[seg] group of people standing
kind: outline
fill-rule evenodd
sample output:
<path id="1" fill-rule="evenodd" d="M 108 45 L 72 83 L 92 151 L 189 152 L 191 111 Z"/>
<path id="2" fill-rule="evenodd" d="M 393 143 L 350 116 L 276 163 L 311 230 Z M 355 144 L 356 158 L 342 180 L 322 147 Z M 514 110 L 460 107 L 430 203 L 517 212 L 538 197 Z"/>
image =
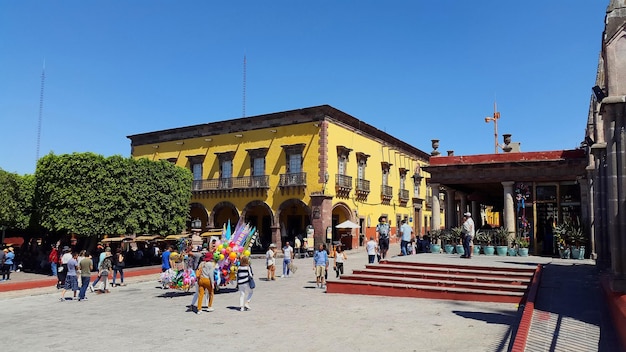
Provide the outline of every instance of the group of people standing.
<path id="1" fill-rule="evenodd" d="M 93 293 L 110 293 L 107 285 L 110 276 L 113 272 L 112 282 L 111 286 L 125 286 L 124 281 L 124 277 L 125 259 L 121 249 L 117 250 L 115 255 L 112 254 L 111 248 L 107 247 L 98 257 L 96 269 L 97 275 L 93 283 L 91 283 L 92 272 L 94 272 L 94 261 L 90 253 L 84 250 L 80 252 L 72 251 L 68 246 L 64 246 L 60 255 L 56 246 L 53 246 L 49 256 L 50 262 L 56 264 L 52 266 L 53 274 L 55 271 L 58 279 L 57 288 L 62 289 L 61 294 L 60 301 L 66 301 L 65 295 L 68 290 L 73 292 L 73 299 L 80 301 L 87 300 L 86 293 L 88 289 Z M 120 273 L 120 284 L 116 283 L 117 273 Z M 100 286 L 95 286 L 100 282 Z M 80 275 L 80 284 L 78 278 Z"/>

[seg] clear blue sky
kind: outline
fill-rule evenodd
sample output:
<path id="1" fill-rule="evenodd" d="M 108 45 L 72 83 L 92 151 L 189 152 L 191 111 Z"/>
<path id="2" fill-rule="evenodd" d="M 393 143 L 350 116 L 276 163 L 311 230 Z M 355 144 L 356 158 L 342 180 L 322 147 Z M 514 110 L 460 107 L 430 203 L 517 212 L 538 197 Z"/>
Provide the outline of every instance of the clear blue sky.
<path id="1" fill-rule="evenodd" d="M 39 155 L 92 151 L 104 155 L 131 155 L 128 135 L 241 117 L 243 112 L 243 56 L 247 57 L 246 117 L 324 104 L 329 104 L 427 152 L 432 151 L 430 139 L 441 139 L 440 151 L 454 150 L 456 155 L 493 153 L 493 123 L 485 124 L 484 117 L 492 115 L 494 98 L 502 115 L 498 125 L 500 134 L 511 133 L 524 152 L 576 148 L 583 139 L 592 87 L 594 85 L 607 0 L 463 1 L 459 0 L 353 1 L 324 0 L 316 1 L 211 1 L 197 0 L 181 1 L 143 0 L 81 1 L 0 0 L 0 169 L 25 175 L 35 171 L 41 73 L 44 60 L 46 76 Z"/>

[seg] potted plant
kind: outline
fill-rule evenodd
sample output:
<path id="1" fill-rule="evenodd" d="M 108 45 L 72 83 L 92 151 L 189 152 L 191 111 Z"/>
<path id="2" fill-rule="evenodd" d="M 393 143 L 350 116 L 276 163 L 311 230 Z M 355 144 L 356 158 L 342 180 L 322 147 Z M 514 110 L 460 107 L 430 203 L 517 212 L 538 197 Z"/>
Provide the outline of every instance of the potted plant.
<path id="1" fill-rule="evenodd" d="M 479 237 L 477 237 L 479 242 L 481 243 L 481 246 L 484 254 L 490 256 L 490 255 L 494 255 L 495 251 L 495 247 L 494 247 L 492 242 L 493 240 L 493 231 L 491 230 L 487 230 L 485 231 L 481 231 Z"/>
<path id="2" fill-rule="evenodd" d="M 460 227 L 455 227 L 451 229 L 454 243 L 455 241 L 455 246 L 456 252 L 457 254 L 464 255 L 464 248 L 462 244 L 463 239 L 462 228 L 462 227 L 458 226 Z"/>
<path id="3" fill-rule="evenodd" d="M 446 229 L 441 232 L 441 236 L 442 242 L 444 246 L 444 251 L 448 254 L 452 254 L 454 250 L 453 237 L 453 235 L 451 231 Z"/>
<path id="4" fill-rule="evenodd" d="M 528 253 L 530 242 L 528 237 L 521 237 L 517 240 L 518 248 L 518 254 L 523 257 L 529 256 L 528 255 Z"/>
<path id="5" fill-rule="evenodd" d="M 510 232 L 506 227 L 501 227 L 497 229 L 496 229 L 494 233 L 495 240 L 496 244 L 496 251 L 499 256 L 506 256 L 508 251 L 508 240 Z"/>
<path id="6" fill-rule="evenodd" d="M 567 242 L 570 244 L 571 256 L 574 259 L 584 259 L 585 247 L 584 248 L 585 237 L 582 228 L 571 224 L 568 228 L 567 235 L 566 234 Z"/>
<path id="7" fill-rule="evenodd" d="M 432 229 L 429 231 L 430 245 L 430 249 L 431 253 L 441 253 L 441 232 L 443 232 L 439 229 Z"/>
<path id="8" fill-rule="evenodd" d="M 568 225 L 567 223 L 563 223 L 555 226 L 553 230 L 554 238 L 556 246 L 559 251 L 559 257 L 563 259 L 568 259 L 570 255 L 570 248 L 567 242 Z"/>
<path id="9" fill-rule="evenodd" d="M 480 230 L 476 230 L 474 237 L 474 246 L 472 255 L 479 255 L 480 253 L 482 243 L 481 239 L 483 236 L 483 231 L 479 229 Z"/>

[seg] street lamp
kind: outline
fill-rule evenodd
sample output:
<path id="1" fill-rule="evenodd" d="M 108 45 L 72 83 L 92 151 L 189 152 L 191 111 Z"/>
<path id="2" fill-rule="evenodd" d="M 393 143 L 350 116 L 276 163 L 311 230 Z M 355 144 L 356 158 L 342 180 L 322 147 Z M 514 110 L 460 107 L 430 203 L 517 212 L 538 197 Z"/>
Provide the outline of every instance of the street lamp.
<path id="1" fill-rule="evenodd" d="M 197 218 L 192 221 L 191 222 L 192 231 L 195 230 L 200 231 L 202 224 L 201 220 L 198 218 Z"/>
<path id="2" fill-rule="evenodd" d="M 329 173 L 326 171 L 324 175 L 324 185 L 322 194 L 325 194 L 326 187 L 329 180 Z"/>
<path id="3" fill-rule="evenodd" d="M 497 122 L 500 117 L 500 113 L 498 112 L 497 111 L 497 106 L 495 101 L 494 104 L 494 112 L 493 117 L 485 117 L 485 122 L 488 123 L 492 121 L 494 122 L 494 134 L 495 148 L 495 152 L 497 155 L 499 146 L 498 139 L 498 135 Z"/>

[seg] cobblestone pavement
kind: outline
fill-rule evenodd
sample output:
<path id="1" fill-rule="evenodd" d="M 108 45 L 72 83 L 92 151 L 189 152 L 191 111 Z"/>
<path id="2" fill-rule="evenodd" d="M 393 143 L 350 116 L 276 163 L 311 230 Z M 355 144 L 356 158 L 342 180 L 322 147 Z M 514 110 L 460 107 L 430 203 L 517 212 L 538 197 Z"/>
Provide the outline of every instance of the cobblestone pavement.
<path id="1" fill-rule="evenodd" d="M 252 259 L 257 284 L 249 311 L 239 312 L 238 305 L 239 296 L 234 287 L 221 290 L 214 300 L 215 311 L 198 314 L 186 312 L 192 293 L 161 289 L 157 281 L 159 275 L 128 278 L 125 287 L 112 288 L 110 294 L 98 295 L 88 293 L 88 301 L 59 301 L 60 293 L 52 287 L 0 293 L 0 312 L 5 322 L 0 330 L 3 351 L 64 351 L 72 349 L 95 351 L 129 351 L 182 350 L 199 347 L 203 350 L 237 351 L 241 350 L 264 351 L 318 351 L 322 350 L 369 351 L 507 351 L 512 330 L 519 318 L 518 307 L 512 304 L 431 300 L 425 299 L 329 294 L 315 286 L 312 258 L 295 259 L 298 271 L 290 277 L 266 282 L 263 259 Z M 359 251 L 348 251 L 346 272 L 363 267 L 367 261 L 366 253 Z M 399 252 L 397 245 L 392 245 L 390 254 Z M 279 259 L 278 271 L 283 268 Z"/>

